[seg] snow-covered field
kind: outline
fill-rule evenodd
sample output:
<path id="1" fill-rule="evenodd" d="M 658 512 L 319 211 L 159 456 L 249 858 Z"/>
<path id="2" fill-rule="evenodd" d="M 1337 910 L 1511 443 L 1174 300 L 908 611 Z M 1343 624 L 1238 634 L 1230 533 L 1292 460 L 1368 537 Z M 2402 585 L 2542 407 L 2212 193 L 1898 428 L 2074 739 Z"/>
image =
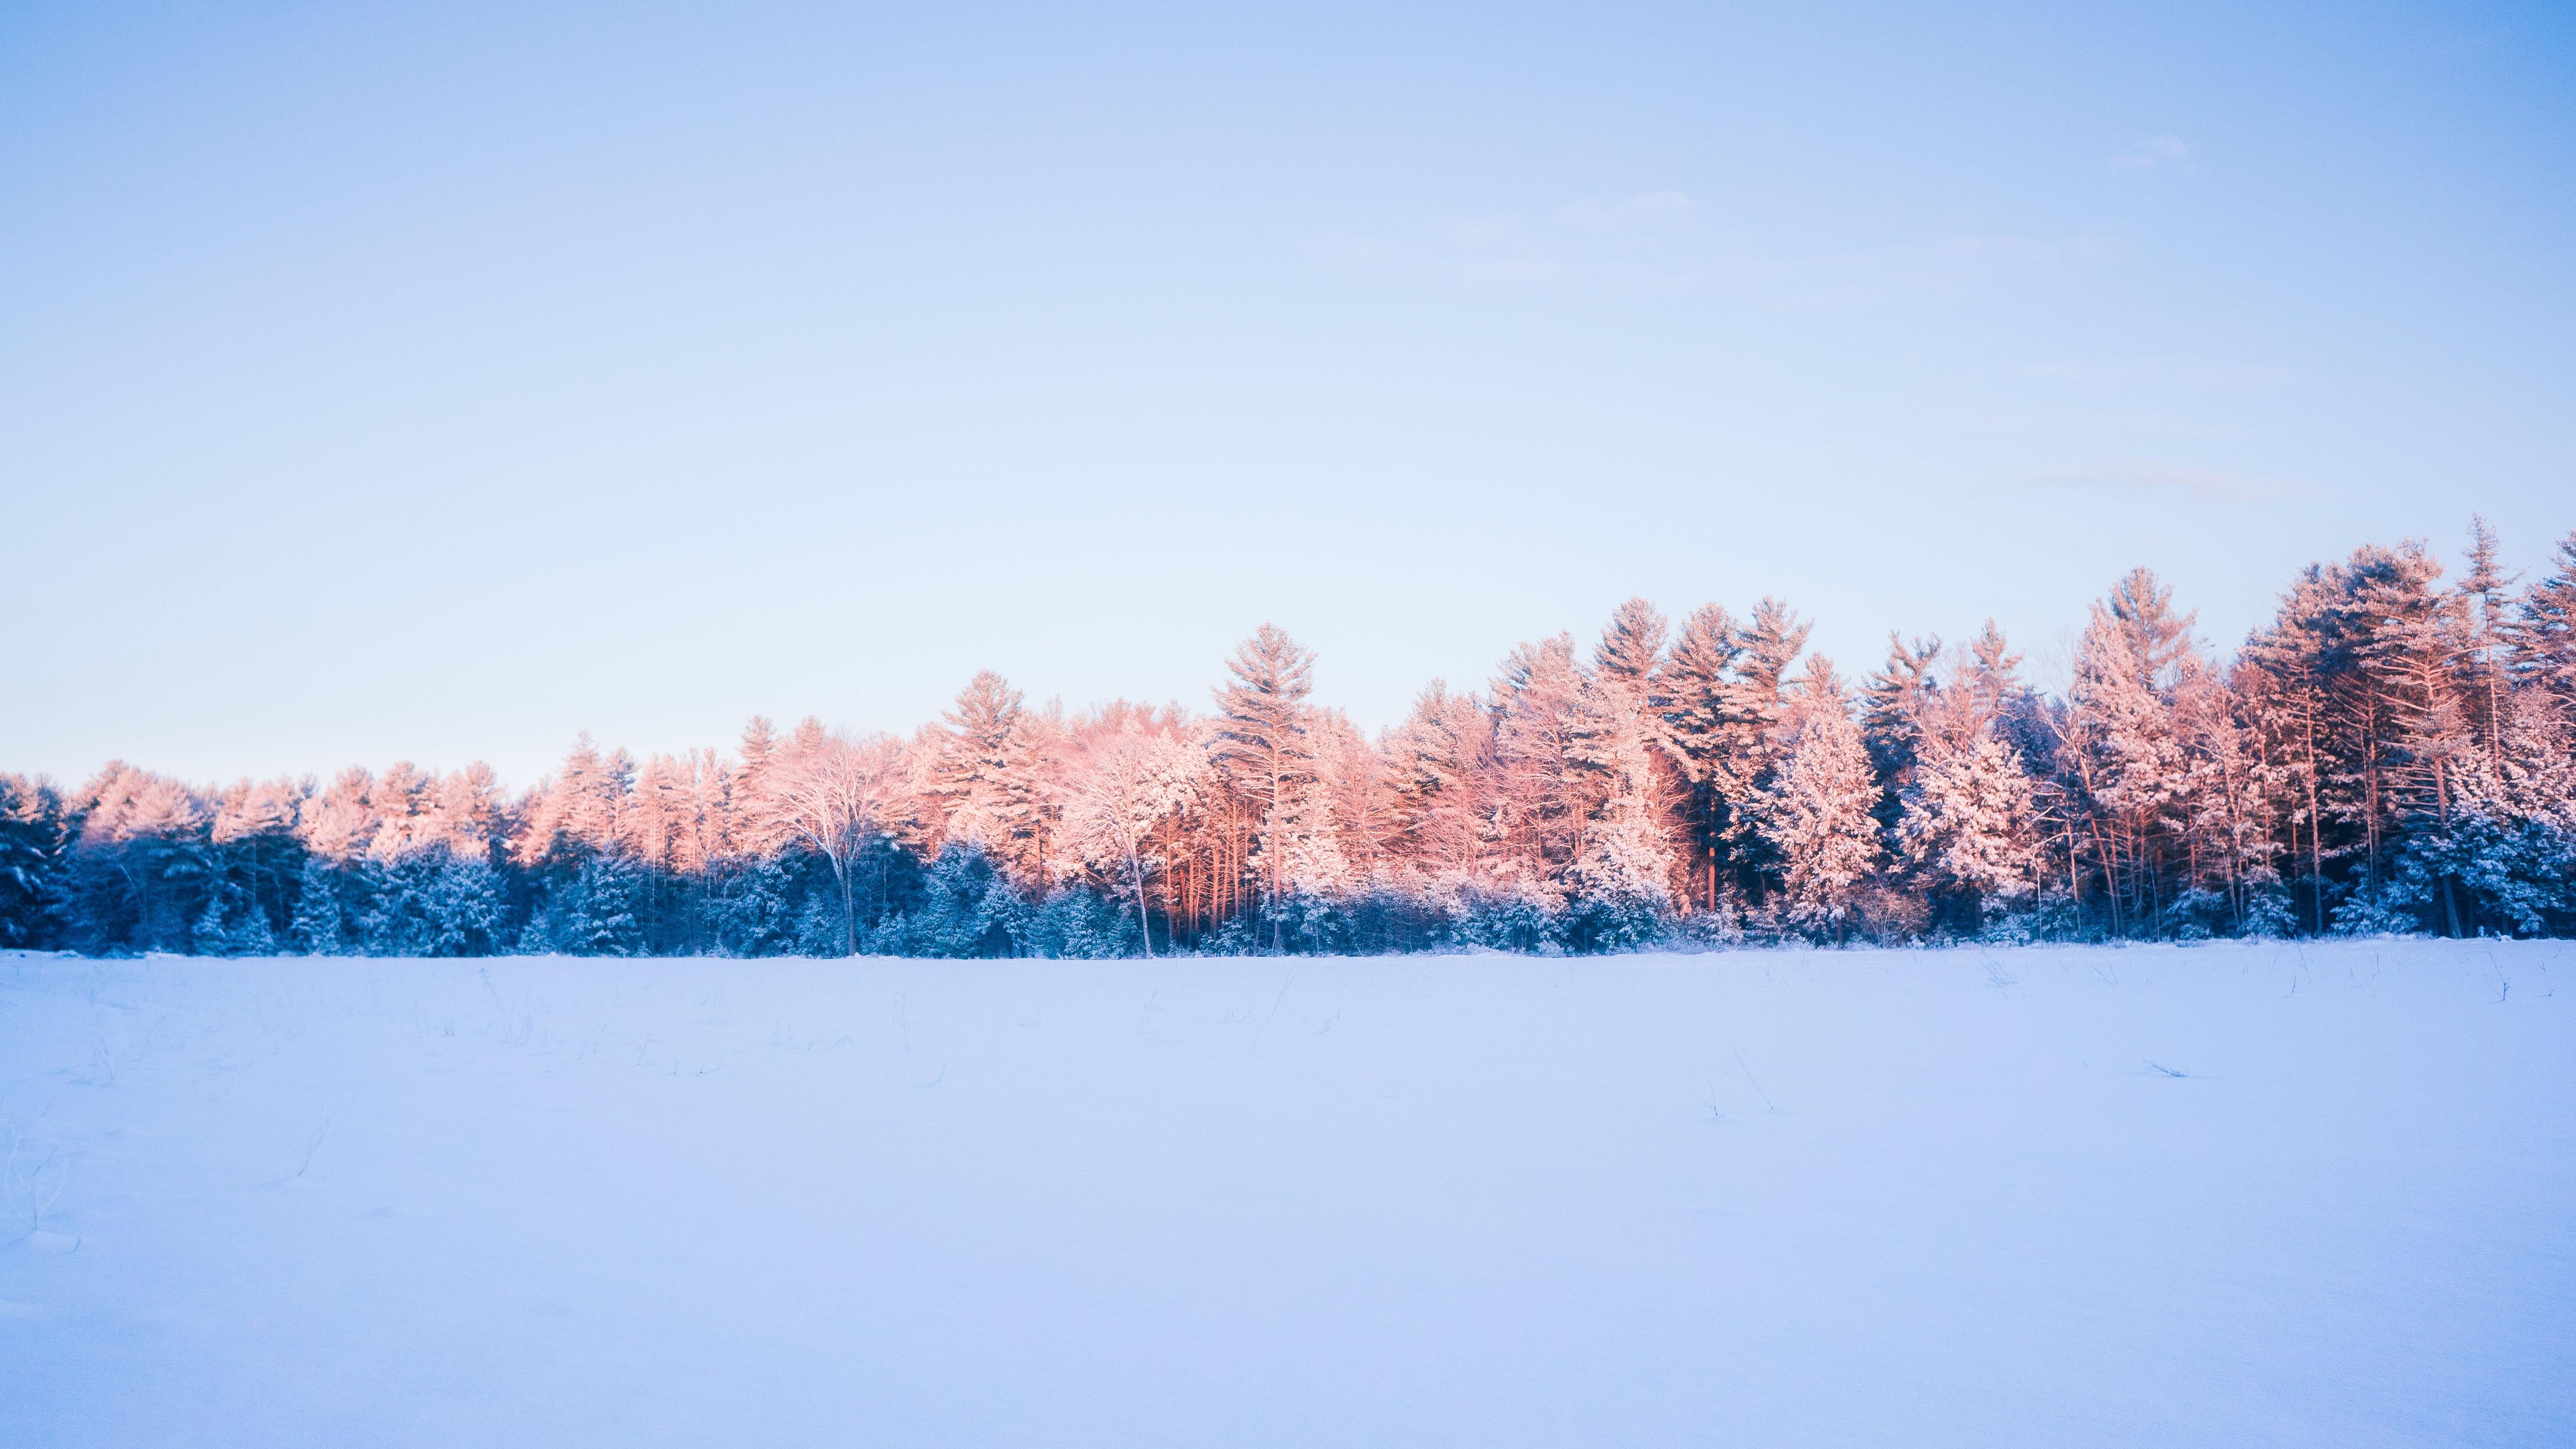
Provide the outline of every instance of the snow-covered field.
<path id="1" fill-rule="evenodd" d="M 86 960 L 0 955 L 0 1128 L 18 1139 L 0 1203 L 0 1444 L 1985 1445 L 2576 1444 L 2576 948 L 2557 944 L 2365 942 L 2324 946 L 1146 962 Z"/>

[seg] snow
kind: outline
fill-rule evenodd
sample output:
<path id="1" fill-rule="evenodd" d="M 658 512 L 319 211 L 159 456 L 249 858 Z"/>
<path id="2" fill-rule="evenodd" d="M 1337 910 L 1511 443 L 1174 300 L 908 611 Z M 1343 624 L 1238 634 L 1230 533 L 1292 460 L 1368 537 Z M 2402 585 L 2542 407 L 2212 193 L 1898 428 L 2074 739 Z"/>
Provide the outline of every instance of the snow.
<path id="1" fill-rule="evenodd" d="M 0 1128 L 18 1136 L 0 1207 L 0 1444 L 476 1444 L 2564 1444 L 2576 1441 L 2576 991 L 2576 945 L 2388 940 L 2300 946 L 1122 962 L 0 959 Z"/>

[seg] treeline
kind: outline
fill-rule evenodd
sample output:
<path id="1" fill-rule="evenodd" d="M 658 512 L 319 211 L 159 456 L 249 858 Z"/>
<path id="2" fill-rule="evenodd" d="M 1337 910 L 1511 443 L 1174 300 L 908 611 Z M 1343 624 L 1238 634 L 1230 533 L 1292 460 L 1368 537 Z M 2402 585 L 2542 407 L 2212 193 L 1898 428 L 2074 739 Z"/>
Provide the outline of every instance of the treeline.
<path id="1" fill-rule="evenodd" d="M 99 952 L 481 954 L 502 952 L 1097 956 L 1174 951 L 1370 952 L 1455 946 L 1598 952 L 1675 941 L 2144 940 L 2387 932 L 2563 934 L 2576 926 L 2576 533 L 2527 587 L 2503 574 L 2482 521 L 2455 583 L 2419 543 L 2307 568 L 2229 661 L 2211 658 L 2156 577 L 2139 569 L 2093 606 L 2063 698 L 2036 692 L 1992 623 L 1962 647 L 1892 637 L 1888 659 L 1856 683 L 1804 648 L 1809 626 L 1773 599 L 1740 620 L 1709 604 L 1674 626 L 1643 600 L 1624 604 L 1589 650 L 1566 634 L 1516 648 L 1482 692 L 1429 685 L 1403 721 L 1372 739 L 1310 698 L 1312 655 L 1267 624 L 1237 650 L 1208 712 L 1120 703 L 1083 713 L 1031 707 L 997 675 L 977 674 L 942 718 L 907 739 L 750 722 L 735 751 L 635 759 L 582 741 L 552 778 L 512 796 L 484 765 L 436 776 L 411 767 L 204 789 L 118 762 L 76 790 L 0 775 L 0 944 Z"/>

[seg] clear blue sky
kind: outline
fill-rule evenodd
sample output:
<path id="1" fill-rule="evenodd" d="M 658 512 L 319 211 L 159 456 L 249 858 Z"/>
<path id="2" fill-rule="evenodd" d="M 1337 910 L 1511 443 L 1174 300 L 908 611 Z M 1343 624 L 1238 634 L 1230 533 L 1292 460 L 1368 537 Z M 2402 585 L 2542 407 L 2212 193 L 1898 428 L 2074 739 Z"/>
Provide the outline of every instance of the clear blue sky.
<path id="1" fill-rule="evenodd" d="M 1229 644 L 1269 617 L 1321 651 L 1321 694 L 1382 725 L 1430 675 L 1479 685 L 1513 642 L 1570 627 L 1587 640 L 1617 601 L 1792 600 L 1849 672 L 1874 664 L 1889 628 L 1963 635 L 1988 614 L 2045 657 L 2114 575 L 2150 563 L 2230 646 L 2302 562 L 2414 534 L 2450 549 L 2482 509 L 2526 569 L 2576 517 L 2576 9 L 2551 6 L 1640 8 L 1357 7 L 1214 19 L 1210 10 L 594 8 L 528 1 L 487 7 L 14 6 L 0 13 L 1 766 L 78 779 L 113 754 L 199 779 L 480 757 L 527 783 L 582 729 L 642 751 L 730 741 L 750 712 L 909 730 L 981 666 L 1076 706 L 1122 694 L 1203 704 Z"/>

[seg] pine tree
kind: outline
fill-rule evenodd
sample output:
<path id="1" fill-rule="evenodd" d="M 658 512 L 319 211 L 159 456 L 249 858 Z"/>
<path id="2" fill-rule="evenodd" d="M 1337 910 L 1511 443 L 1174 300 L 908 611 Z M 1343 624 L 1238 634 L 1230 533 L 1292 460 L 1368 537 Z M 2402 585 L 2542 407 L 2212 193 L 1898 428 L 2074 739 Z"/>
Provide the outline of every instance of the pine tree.
<path id="1" fill-rule="evenodd" d="M 1597 782 L 1587 777 L 1578 735 L 1588 729 L 1586 694 L 1591 682 L 1569 635 L 1517 647 L 1493 685 L 1495 792 L 1494 832 L 1503 857 L 1496 863 L 1524 889 L 1560 898 L 1567 874 L 1579 854 Z"/>
<path id="2" fill-rule="evenodd" d="M 1267 621 L 1228 660 L 1231 681 L 1214 692 L 1220 715 L 1213 756 L 1236 792 L 1249 802 L 1256 813 L 1260 843 L 1253 861 L 1265 911 L 1272 919 L 1273 950 L 1284 947 L 1284 927 L 1278 918 L 1291 884 L 1291 855 L 1319 822 L 1311 818 L 1310 794 L 1316 775 L 1306 701 L 1312 690 L 1313 654 Z"/>
<path id="3" fill-rule="evenodd" d="M 297 946 L 311 955 L 338 955 L 345 950 L 343 914 L 338 887 L 338 874 L 319 853 L 308 857 L 300 874 L 291 930 Z"/>
<path id="4" fill-rule="evenodd" d="M 643 890 L 642 870 L 630 860 L 615 854 L 603 854 L 584 859 L 575 871 L 556 885 L 545 906 L 543 945 L 562 954 L 627 956 L 637 954 L 643 946 L 643 931 L 638 912 Z"/>
<path id="5" fill-rule="evenodd" d="M 1840 943 L 1853 921 L 1861 889 L 1877 869 L 1882 855 L 1873 810 L 1878 792 L 1861 732 L 1851 719 L 1829 661 L 1812 660 L 1797 703 L 1795 733 L 1775 782 L 1762 793 L 1761 830 L 1782 866 L 1783 915 L 1792 925 Z"/>
<path id="6" fill-rule="evenodd" d="M 75 943 L 88 950 L 187 951 L 215 880 L 211 867 L 209 804 L 181 782 L 116 761 L 108 764 L 65 805 L 79 820 L 68 863 L 69 908 L 77 925 Z"/>
<path id="7" fill-rule="evenodd" d="M 2323 570 L 2311 565 L 2294 584 L 2271 624 L 2252 633 L 2229 675 L 2232 690 L 2244 703 L 2257 748 L 2265 759 L 2273 813 L 2281 824 L 2280 851 L 2293 873 L 2293 898 L 2304 889 L 2307 904 L 2292 914 L 2308 931 L 2322 935 L 2327 926 L 2326 790 L 2333 731 L 2327 694 L 2339 651 L 2334 648 L 2328 611 L 2319 604 L 2328 587 Z"/>
<path id="8" fill-rule="evenodd" d="M 217 873 L 237 883 L 267 937 L 267 945 L 241 954 L 271 954 L 276 947 L 272 917 L 282 918 L 306 852 L 296 832 L 300 808 L 311 793 L 311 782 L 280 779 L 264 782 L 237 781 L 218 801 L 210 837 L 215 850 Z"/>
<path id="9" fill-rule="evenodd" d="M 1002 873 L 978 845 L 958 841 L 945 848 L 925 876 L 920 907 L 907 918 L 904 941 L 907 953 L 947 958 L 1009 957 L 1020 954 L 1019 944 L 1027 929 L 1027 909 Z"/>
<path id="10" fill-rule="evenodd" d="M 1662 719 L 1658 739 L 1671 758 L 1679 784 L 1677 805 L 1695 902 L 1705 911 L 1716 911 L 1727 847 L 1734 838 L 1732 799 L 1720 782 L 1725 758 L 1738 726 L 1731 672 L 1743 649 L 1733 620 L 1724 608 L 1713 604 L 1700 606 L 1685 620 L 1655 677 L 1653 697 Z"/>
<path id="11" fill-rule="evenodd" d="M 254 900 L 244 898 L 240 919 L 233 926 L 228 936 L 229 954 L 248 957 L 264 957 L 279 954 L 279 942 L 265 910 Z"/>
<path id="12" fill-rule="evenodd" d="M 1040 804 L 1034 754 L 1020 694 L 989 669 L 976 674 L 942 718 L 947 729 L 934 742 L 927 791 L 941 815 L 941 838 L 973 844 L 1021 881 L 1034 882 L 1042 869 Z"/>
<path id="13" fill-rule="evenodd" d="M 1472 694 L 1452 693 L 1441 679 L 1423 689 L 1405 720 L 1388 733 L 1384 751 L 1390 822 L 1390 847 L 1399 858 L 1430 879 L 1455 882 L 1471 876 L 1484 859 L 1494 771 L 1492 716 Z"/>
<path id="14" fill-rule="evenodd" d="M 1766 596 L 1737 632 L 1737 659 L 1728 691 L 1728 724 L 1716 756 L 1715 786 L 1728 802 L 1732 823 L 1729 845 L 1737 883 L 1756 901 L 1772 881 L 1779 863 L 1761 826 L 1761 816 L 1789 734 L 1781 729 L 1792 705 L 1787 692 L 1788 671 L 1799 656 L 1812 627 L 1781 602 Z"/>
<path id="15" fill-rule="evenodd" d="M 1960 693 L 1970 708 L 1964 722 L 1968 732 L 2000 722 L 2025 692 L 2018 675 L 2024 656 L 2013 651 L 1994 620 L 1989 617 L 1969 647 L 1970 661 Z"/>
<path id="16" fill-rule="evenodd" d="M 352 767 L 341 772 L 327 789 L 309 795 L 300 808 L 297 830 L 307 850 L 333 864 L 342 866 L 356 859 L 370 847 L 379 825 L 370 801 L 375 789 L 373 775 L 363 768 Z"/>
<path id="17" fill-rule="evenodd" d="M 773 955 L 789 948 L 794 938 L 795 911 L 789 888 L 789 873 L 780 863 L 753 854 L 730 858 L 711 869 L 707 909 L 708 923 L 714 949 L 728 955 L 754 957 Z"/>
<path id="18" fill-rule="evenodd" d="M 223 894 L 219 891 L 210 894 L 192 929 L 190 948 L 194 954 L 220 956 L 231 954 L 227 937 Z"/>
<path id="19" fill-rule="evenodd" d="M 398 761 L 377 778 L 370 791 L 368 805 L 377 825 L 365 848 L 369 857 L 380 862 L 397 861 L 434 838 L 435 824 L 431 814 L 433 779 L 408 761 Z"/>
<path id="20" fill-rule="evenodd" d="M 1962 904 L 1961 923 L 1975 930 L 2035 896 L 2039 863 L 2032 784 L 2018 758 L 1984 727 L 1962 745 L 1936 736 L 1928 742 L 1909 779 L 1898 836 L 1906 863 L 1931 891 L 1952 893 Z"/>
<path id="21" fill-rule="evenodd" d="M 1940 703 L 1936 668 L 1943 646 L 1937 636 L 1907 642 L 1891 631 L 1887 661 L 1864 681 L 1863 735 L 1883 791 L 1879 814 L 1882 823 L 1894 826 L 1925 743 L 1929 717 Z"/>
<path id="22" fill-rule="evenodd" d="M 1583 678 L 1575 715 L 1567 730 L 1567 750 L 1586 818 L 1565 880 L 1598 924 L 1590 932 L 1622 945 L 1644 944 L 1670 907 L 1677 864 L 1666 823 L 1672 811 L 1656 678 L 1666 626 L 1663 617 L 1642 600 L 1631 599 L 1606 628 L 1591 671 Z"/>
<path id="23" fill-rule="evenodd" d="M 2565 738 L 2576 738 L 2576 531 L 2572 531 L 2558 543 L 2553 571 L 2527 588 L 2506 629 L 2512 652 L 2511 672 L 2521 685 L 2536 692 L 2549 727 Z"/>
<path id="24" fill-rule="evenodd" d="M 66 894 L 65 869 L 69 830 L 58 793 L 45 781 L 0 773 L 0 947 L 35 947 L 54 940 Z"/>
<path id="25" fill-rule="evenodd" d="M 2078 648 L 2058 762 L 2075 801 L 2114 934 L 2154 936 L 2164 928 L 2166 910 L 2185 874 L 2176 864 L 2184 844 L 2171 827 L 2172 813 L 2187 786 L 2187 763 L 2174 712 L 2173 683 L 2185 661 L 2194 657 L 2191 614 L 2174 612 L 2170 589 L 2143 567 L 2125 577 L 2096 605 Z"/>
<path id="26" fill-rule="evenodd" d="M 504 905 L 500 878 L 486 855 L 452 853 L 441 849 L 425 859 L 430 868 L 420 883 L 421 932 L 418 948 L 422 954 L 442 957 L 487 955 L 496 951 L 503 931 Z"/>
<path id="27" fill-rule="evenodd" d="M 1630 598 L 1615 611 L 1595 652 L 1594 677 L 1607 687 L 1631 693 L 1644 700 L 1661 659 L 1669 629 L 1668 620 L 1644 598 Z"/>

